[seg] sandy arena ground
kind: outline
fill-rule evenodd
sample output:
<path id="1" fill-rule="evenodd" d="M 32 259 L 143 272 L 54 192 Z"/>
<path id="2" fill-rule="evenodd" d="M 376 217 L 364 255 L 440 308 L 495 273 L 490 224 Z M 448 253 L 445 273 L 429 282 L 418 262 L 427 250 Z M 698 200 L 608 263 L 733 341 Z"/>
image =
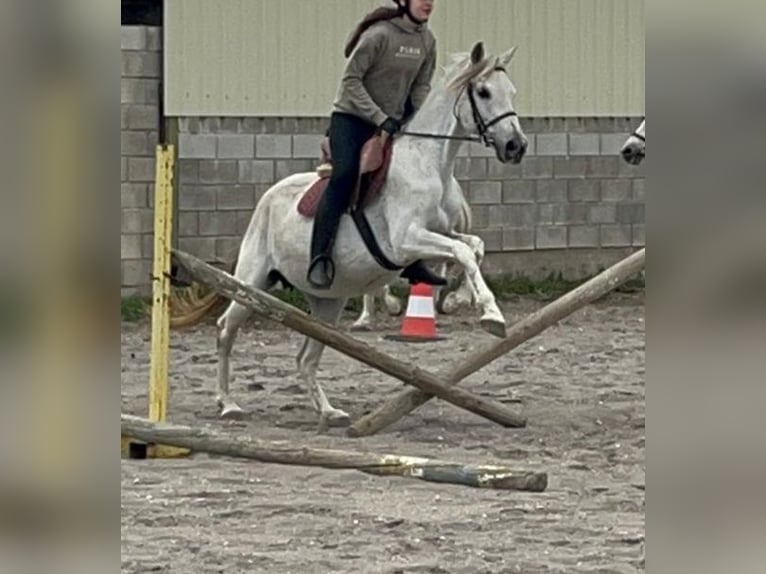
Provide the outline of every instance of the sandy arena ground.
<path id="1" fill-rule="evenodd" d="M 548 491 L 539 494 L 477 489 L 398 478 L 378 478 L 358 472 L 275 465 L 199 455 L 183 460 L 122 461 L 122 572 L 224 573 L 396 573 L 426 572 L 617 573 L 643 572 L 645 484 L 644 296 L 614 295 L 572 316 L 465 380 L 464 387 L 519 408 L 528 416 L 528 428 L 507 430 L 439 400 L 434 399 L 376 437 L 348 440 L 338 428 L 321 437 L 316 434 L 316 417 L 295 377 L 294 360 L 301 337 L 278 326 L 253 320 L 240 334 L 232 355 L 233 392 L 252 417 L 239 423 L 217 419 L 215 342 L 212 322 L 189 331 L 172 331 L 170 420 L 180 423 L 215 427 L 275 440 L 287 439 L 300 444 L 424 456 L 464 462 L 500 462 L 518 469 L 545 470 L 549 475 Z M 495 340 L 480 330 L 475 316 L 440 317 L 440 330 L 449 340 L 410 346 L 381 338 L 399 328 L 401 319 L 382 316 L 379 330 L 356 335 L 381 349 L 435 371 L 461 359 Z M 318 374 L 331 402 L 357 418 L 402 388 L 401 383 L 328 348 Z M 150 326 L 125 324 L 122 335 L 122 412 L 146 416 Z M 528 299 L 503 306 L 509 324 L 541 305 Z M 347 329 L 354 316 L 347 313 L 342 324 Z"/>

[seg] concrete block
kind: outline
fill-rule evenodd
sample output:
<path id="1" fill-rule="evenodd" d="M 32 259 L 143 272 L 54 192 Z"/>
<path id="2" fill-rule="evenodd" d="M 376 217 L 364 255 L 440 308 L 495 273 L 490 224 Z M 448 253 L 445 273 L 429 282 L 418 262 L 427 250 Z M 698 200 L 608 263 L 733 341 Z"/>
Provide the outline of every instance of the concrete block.
<path id="1" fill-rule="evenodd" d="M 534 228 L 538 221 L 538 208 L 537 204 L 510 204 L 510 205 L 491 206 L 489 214 L 489 227 L 514 227 L 518 228 L 523 227 Z"/>
<path id="2" fill-rule="evenodd" d="M 255 205 L 255 199 L 254 186 L 250 184 L 239 185 L 223 186 L 217 188 L 217 209 L 225 211 L 232 210 L 242 210 L 253 209 Z"/>
<path id="3" fill-rule="evenodd" d="M 645 223 L 645 208 L 644 204 L 632 203 L 625 203 L 616 205 L 616 222 L 622 224 L 641 224 Z"/>
<path id="4" fill-rule="evenodd" d="M 238 181 L 241 183 L 274 183 L 274 162 L 267 160 L 239 160 L 238 165 Z"/>
<path id="5" fill-rule="evenodd" d="M 278 181 L 296 173 L 314 171 L 316 166 L 318 165 L 318 161 L 305 159 L 293 159 L 289 160 L 275 160 L 275 181 Z"/>
<path id="6" fill-rule="evenodd" d="M 632 245 L 632 230 L 630 225 L 601 225 L 601 247 L 624 247 Z"/>
<path id="7" fill-rule="evenodd" d="M 499 204 L 502 200 L 502 184 L 499 182 L 477 181 L 471 181 L 469 189 L 469 202 L 473 204 Z"/>
<path id="8" fill-rule="evenodd" d="M 240 236 L 244 235 L 248 228 L 251 220 L 254 214 L 252 210 L 245 211 L 236 211 L 236 234 Z"/>
<path id="9" fill-rule="evenodd" d="M 178 195 L 179 210 L 195 211 L 216 210 L 216 188 L 211 186 L 196 186 L 188 185 L 181 188 Z"/>
<path id="10" fill-rule="evenodd" d="M 553 177 L 562 179 L 583 178 L 587 175 L 587 158 L 583 157 L 555 157 L 554 162 Z"/>
<path id="11" fill-rule="evenodd" d="M 567 133 L 541 133 L 536 135 L 536 156 L 566 156 L 568 151 Z"/>
<path id="12" fill-rule="evenodd" d="M 136 259 L 132 260 L 125 260 L 121 261 L 121 285 L 129 287 L 134 286 L 151 285 L 152 260 Z"/>
<path id="13" fill-rule="evenodd" d="M 189 253 L 201 259 L 206 262 L 211 263 L 216 261 L 215 246 L 216 248 L 216 240 L 214 237 L 194 238 L 188 237 L 190 238 L 179 238 L 179 249 Z"/>
<path id="14" fill-rule="evenodd" d="M 504 228 L 502 231 L 502 247 L 503 251 L 533 250 L 535 247 L 535 228 Z"/>
<path id="15" fill-rule="evenodd" d="M 121 26 L 121 50 L 135 50 L 133 51 L 148 50 L 147 27 L 141 26 Z"/>
<path id="16" fill-rule="evenodd" d="M 641 247 L 645 246 L 645 224 L 633 224 L 632 227 L 632 245 L 637 247 Z"/>
<path id="17" fill-rule="evenodd" d="M 121 234 L 141 234 L 141 212 L 144 210 L 138 209 L 121 209 Z"/>
<path id="18" fill-rule="evenodd" d="M 199 213 L 199 232 L 200 236 L 231 236 L 236 235 L 236 213 L 232 211 L 215 211 L 209 212 L 205 211 Z"/>
<path id="19" fill-rule="evenodd" d="M 523 174 L 521 165 L 515 165 L 511 163 L 502 163 L 495 159 L 471 158 L 471 161 L 481 161 L 486 162 L 487 168 L 487 177 L 491 179 L 507 180 L 514 179 L 516 180 L 521 179 Z M 522 161 L 530 161 L 528 157 Z"/>
<path id="20" fill-rule="evenodd" d="M 271 185 L 269 184 L 255 184 L 255 201 L 257 205 L 267 191 L 270 189 Z"/>
<path id="21" fill-rule="evenodd" d="M 558 203 L 556 204 L 545 204 L 539 205 L 538 223 L 544 225 L 579 224 L 583 224 L 588 222 L 589 214 L 589 205 L 581 203 Z"/>
<path id="22" fill-rule="evenodd" d="M 554 222 L 556 213 L 555 210 L 555 204 L 545 203 L 543 204 L 538 204 L 538 210 L 537 223 L 543 225 L 552 225 Z"/>
<path id="23" fill-rule="evenodd" d="M 178 176 L 181 184 L 195 184 L 199 182 L 199 161 L 195 159 L 178 159 Z"/>
<path id="24" fill-rule="evenodd" d="M 640 178 L 642 179 L 646 177 L 646 171 L 647 161 L 644 161 L 640 164 L 636 166 L 626 163 L 621 157 L 614 157 L 613 159 L 617 160 L 617 177 L 624 178 Z"/>
<path id="25" fill-rule="evenodd" d="M 136 208 L 148 208 L 148 187 L 146 184 L 126 183 L 121 183 L 121 208 L 125 209 Z"/>
<path id="26" fill-rule="evenodd" d="M 455 165 L 455 177 L 458 179 L 463 179 L 474 180 L 487 179 L 488 174 L 487 169 L 487 160 L 483 158 L 457 158 Z"/>
<path id="27" fill-rule="evenodd" d="M 126 182 L 128 178 L 128 166 L 127 157 L 121 157 L 121 182 Z"/>
<path id="28" fill-rule="evenodd" d="M 488 228 L 484 229 L 478 230 L 476 234 L 484 241 L 485 253 L 494 252 L 501 252 L 503 249 L 503 230 L 499 228 Z"/>
<path id="29" fill-rule="evenodd" d="M 159 99 L 159 85 L 157 80 L 136 78 L 121 78 L 121 103 L 134 104 L 147 104 L 158 105 Z"/>
<path id="30" fill-rule="evenodd" d="M 503 181 L 503 203 L 515 203 L 536 202 L 536 181 L 524 180 Z"/>
<path id="31" fill-rule="evenodd" d="M 178 153 L 179 159 L 212 159 L 216 158 L 216 135 L 208 134 L 197 134 L 181 133 L 179 136 Z"/>
<path id="32" fill-rule="evenodd" d="M 121 61 L 122 67 L 121 76 L 131 78 L 133 77 L 159 79 L 161 75 L 161 52 L 143 52 L 123 51 L 121 54 Z"/>
<path id="33" fill-rule="evenodd" d="M 220 159 L 245 159 L 254 157 L 255 144 L 253 135 L 239 134 L 225 134 L 216 136 L 217 140 L 217 157 Z"/>
<path id="34" fill-rule="evenodd" d="M 544 179 L 536 180 L 536 202 L 563 202 L 567 201 L 567 190 L 568 184 L 566 180 Z"/>
<path id="35" fill-rule="evenodd" d="M 129 235 L 121 234 L 121 260 L 132 259 L 141 259 L 141 235 Z"/>
<path id="36" fill-rule="evenodd" d="M 589 216 L 589 222 L 595 224 L 611 224 L 616 222 L 616 204 L 599 204 L 589 206 L 590 213 Z"/>
<path id="37" fill-rule="evenodd" d="M 569 133 L 569 156 L 576 156 L 599 155 L 600 151 L 600 139 L 599 134 L 591 133 Z"/>
<path id="38" fill-rule="evenodd" d="M 128 234 L 137 234 L 152 233 L 154 225 L 154 211 L 147 208 L 130 208 L 121 210 L 121 233 Z"/>
<path id="39" fill-rule="evenodd" d="M 220 133 L 225 134 L 233 134 L 240 133 L 241 118 L 233 117 L 222 117 L 221 120 L 220 129 Z"/>
<path id="40" fill-rule="evenodd" d="M 158 130 L 160 120 L 159 115 L 159 109 L 157 105 L 139 104 L 126 104 L 126 123 L 125 128 L 133 130 Z"/>
<path id="41" fill-rule="evenodd" d="M 567 226 L 538 226 L 536 229 L 536 240 L 535 245 L 537 249 L 550 249 L 567 248 Z"/>
<path id="42" fill-rule="evenodd" d="M 530 157 L 524 159 L 521 164 L 522 170 L 522 177 L 526 179 L 549 179 L 553 177 L 553 157 Z"/>
<path id="43" fill-rule="evenodd" d="M 489 214 L 492 207 L 488 205 L 471 205 L 472 221 L 472 225 L 474 229 L 478 229 L 487 227 L 489 223 Z"/>
<path id="44" fill-rule="evenodd" d="M 160 51 L 163 45 L 162 40 L 163 40 L 162 33 L 162 27 L 156 26 L 146 26 L 146 45 L 148 50 L 156 51 Z"/>
<path id="45" fill-rule="evenodd" d="M 219 184 L 224 183 L 233 184 L 237 183 L 238 177 L 238 168 L 236 160 L 200 160 L 199 165 L 199 179 L 201 184 Z"/>
<path id="46" fill-rule="evenodd" d="M 613 201 L 617 202 L 630 201 L 632 193 L 632 183 L 630 179 L 605 179 L 601 181 L 601 200 L 606 202 Z"/>
<path id="47" fill-rule="evenodd" d="M 121 130 L 128 129 L 129 117 L 128 110 L 129 112 L 129 106 L 121 103 Z"/>
<path id="48" fill-rule="evenodd" d="M 148 133 L 144 131 L 121 131 L 121 154 L 124 156 L 137 156 L 150 157 L 155 155 L 155 150 L 154 146 L 150 144 Z"/>
<path id="49" fill-rule="evenodd" d="M 588 171 L 585 177 L 600 178 L 613 178 L 618 176 L 618 162 L 624 162 L 620 157 L 614 156 L 601 156 L 599 157 L 588 157 Z"/>
<path id="50" fill-rule="evenodd" d="M 312 159 L 319 160 L 321 157 L 321 142 L 324 137 L 323 135 L 316 134 L 304 135 L 294 135 L 292 145 L 292 157 L 298 159 Z"/>
<path id="51" fill-rule="evenodd" d="M 628 132 L 623 133 L 617 132 L 619 133 L 604 133 L 600 134 L 601 144 L 601 155 L 618 155 L 625 142 L 629 136 Z"/>
<path id="52" fill-rule="evenodd" d="M 216 257 L 219 261 L 226 262 L 235 262 L 241 243 L 241 237 L 222 237 L 216 239 Z"/>
<path id="53" fill-rule="evenodd" d="M 189 212 L 179 212 L 177 231 L 179 237 L 193 237 L 197 236 L 199 232 L 198 223 L 198 212 L 187 211 Z"/>
<path id="54" fill-rule="evenodd" d="M 196 134 L 200 133 L 200 119 L 196 117 L 189 117 L 187 118 L 178 118 L 178 125 L 179 133 L 189 133 Z"/>
<path id="55" fill-rule="evenodd" d="M 634 201 L 645 202 L 645 179 L 643 178 L 632 179 L 632 198 Z"/>
<path id="56" fill-rule="evenodd" d="M 141 236 L 142 250 L 142 258 L 147 259 L 153 260 L 154 254 L 154 236 L 151 234 L 145 234 Z"/>
<path id="57" fill-rule="evenodd" d="M 600 193 L 600 186 L 598 180 L 593 180 L 585 179 L 583 180 L 569 180 L 568 184 L 569 200 L 577 202 L 594 202 L 599 201 Z"/>
<path id="58" fill-rule="evenodd" d="M 150 157 L 143 158 L 135 157 L 130 157 L 128 160 L 128 180 L 132 182 L 154 182 L 156 177 L 156 157 Z"/>
<path id="59" fill-rule="evenodd" d="M 292 155 L 292 137 L 289 135 L 264 134 L 255 136 L 255 158 L 290 158 Z"/>
<path id="60" fill-rule="evenodd" d="M 578 225 L 569 226 L 569 237 L 568 246 L 571 248 L 595 248 L 599 247 L 600 241 L 600 230 L 598 226 Z"/>
<path id="61" fill-rule="evenodd" d="M 467 150 L 468 156 L 478 158 L 496 158 L 496 153 L 494 147 L 485 147 L 482 143 L 474 142 L 470 142 L 466 145 L 462 145 L 463 149 Z"/>

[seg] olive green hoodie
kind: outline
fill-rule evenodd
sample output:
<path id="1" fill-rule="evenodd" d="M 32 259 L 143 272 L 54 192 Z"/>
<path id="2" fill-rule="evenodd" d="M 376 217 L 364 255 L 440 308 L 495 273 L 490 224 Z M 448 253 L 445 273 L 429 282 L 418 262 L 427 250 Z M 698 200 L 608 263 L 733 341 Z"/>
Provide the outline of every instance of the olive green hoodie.
<path id="1" fill-rule="evenodd" d="M 419 109 L 429 92 L 436 62 L 436 39 L 426 24 L 417 24 L 403 16 L 375 23 L 363 33 L 346 66 L 334 105 L 334 110 L 359 116 L 379 127 L 389 116 L 398 120 L 403 119 L 406 102 L 409 97 L 415 110 Z"/>

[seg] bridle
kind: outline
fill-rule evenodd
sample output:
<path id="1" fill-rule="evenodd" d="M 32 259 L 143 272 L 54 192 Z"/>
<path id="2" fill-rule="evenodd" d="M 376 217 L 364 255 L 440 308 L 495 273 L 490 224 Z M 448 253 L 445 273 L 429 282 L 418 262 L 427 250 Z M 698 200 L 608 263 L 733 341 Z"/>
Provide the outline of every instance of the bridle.
<path id="1" fill-rule="evenodd" d="M 457 114 L 457 106 L 464 92 L 467 92 L 468 97 L 472 112 L 473 119 L 477 129 L 478 135 L 468 136 L 454 136 L 438 134 L 404 131 L 399 132 L 403 135 L 436 139 L 462 140 L 465 141 L 480 142 L 488 147 L 494 144 L 494 140 L 487 132 L 489 128 L 505 118 L 517 116 L 517 112 L 512 110 L 499 115 L 487 122 L 483 118 L 479 112 L 477 106 L 474 93 L 474 87 L 472 82 L 468 82 L 462 89 L 455 101 L 453 108 L 453 116 L 459 121 Z M 492 70 L 506 72 L 505 68 L 501 66 L 495 66 Z"/>
<path id="2" fill-rule="evenodd" d="M 641 141 L 645 143 L 646 143 L 646 137 L 640 134 L 636 131 L 635 131 L 630 135 L 633 137 L 635 137 Z"/>

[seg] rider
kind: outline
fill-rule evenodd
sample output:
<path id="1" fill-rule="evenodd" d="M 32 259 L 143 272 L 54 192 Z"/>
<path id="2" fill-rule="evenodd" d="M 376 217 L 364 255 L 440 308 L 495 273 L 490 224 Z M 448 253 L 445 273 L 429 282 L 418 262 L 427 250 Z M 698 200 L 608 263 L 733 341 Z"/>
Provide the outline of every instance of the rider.
<path id="1" fill-rule="evenodd" d="M 381 7 L 368 14 L 356 28 L 345 48 L 345 56 L 350 58 L 345 69 L 334 105 L 328 132 L 333 166 L 331 179 L 318 207 L 313 228 L 310 263 L 307 279 L 315 288 L 326 289 L 331 286 L 335 273 L 332 252 L 341 216 L 347 208 L 358 178 L 361 149 L 366 141 L 380 131 L 392 137 L 420 107 L 429 93 L 436 62 L 436 39 L 426 24 L 434 6 L 434 0 L 395 0 L 396 8 Z M 446 280 L 433 273 L 419 260 L 402 270 L 401 276 L 413 283 L 420 282 L 436 285 L 446 285 Z"/>

